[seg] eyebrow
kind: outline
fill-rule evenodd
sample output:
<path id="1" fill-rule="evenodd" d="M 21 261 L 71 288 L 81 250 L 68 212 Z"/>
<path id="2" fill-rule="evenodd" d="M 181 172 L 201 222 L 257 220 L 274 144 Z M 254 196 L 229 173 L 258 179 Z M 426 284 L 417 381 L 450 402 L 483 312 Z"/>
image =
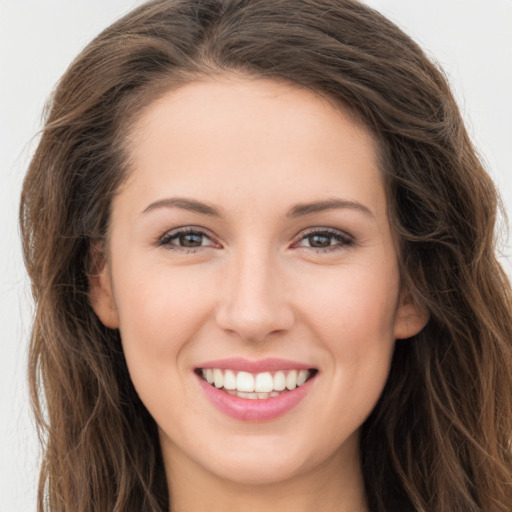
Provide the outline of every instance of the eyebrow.
<path id="1" fill-rule="evenodd" d="M 174 198 L 168 198 L 160 200 L 150 204 L 142 213 L 146 213 L 159 208 L 172 208 L 174 207 L 205 215 L 216 217 L 221 217 L 220 212 L 215 208 L 204 203 L 195 200 L 184 198 L 176 197 Z"/>
<path id="2" fill-rule="evenodd" d="M 370 209 L 364 205 L 358 202 L 349 200 L 343 200 L 335 198 L 316 202 L 298 204 L 290 209 L 286 216 L 293 218 L 319 212 L 336 209 L 353 209 L 361 212 L 371 217 L 375 217 Z"/>
<path id="3" fill-rule="evenodd" d="M 319 212 L 337 209 L 353 209 L 359 211 L 368 216 L 375 217 L 371 210 L 359 202 L 334 198 L 325 200 L 307 203 L 301 203 L 294 206 L 287 212 L 286 217 L 291 218 L 295 218 Z M 159 208 L 178 208 L 204 215 L 215 217 L 222 217 L 220 211 L 214 207 L 199 201 L 187 198 L 176 197 L 172 198 L 166 198 L 152 203 L 141 213 L 146 213 Z"/>

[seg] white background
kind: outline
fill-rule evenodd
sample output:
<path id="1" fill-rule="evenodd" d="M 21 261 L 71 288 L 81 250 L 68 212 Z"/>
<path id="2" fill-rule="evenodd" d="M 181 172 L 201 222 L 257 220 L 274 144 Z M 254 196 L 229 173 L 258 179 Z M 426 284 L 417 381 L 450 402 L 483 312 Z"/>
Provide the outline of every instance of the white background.
<path id="1" fill-rule="evenodd" d="M 17 213 L 22 177 L 35 146 L 44 102 L 57 80 L 77 53 L 103 28 L 141 2 L 136 0 L 0 0 L 0 295 L 0 512 L 22 512 L 35 510 L 36 477 L 38 460 L 37 439 L 29 409 L 25 378 L 27 341 L 31 318 L 30 290 L 23 268 L 17 222 Z M 502 193 L 505 205 L 512 219 L 512 30 L 512 0 L 368 0 L 369 4 L 388 16 L 419 42 L 444 68 L 452 84 L 474 141 Z M 511 247 L 503 242 L 503 262 L 508 272 L 512 276 Z"/>

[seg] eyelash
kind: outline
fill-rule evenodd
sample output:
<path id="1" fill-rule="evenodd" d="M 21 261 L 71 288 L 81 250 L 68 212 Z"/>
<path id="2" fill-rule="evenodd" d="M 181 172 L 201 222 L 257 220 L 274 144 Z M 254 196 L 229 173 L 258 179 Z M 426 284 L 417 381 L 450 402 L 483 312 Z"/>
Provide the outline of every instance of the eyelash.
<path id="1" fill-rule="evenodd" d="M 167 233 L 157 240 L 157 247 L 165 247 L 166 249 L 187 254 L 193 254 L 205 248 L 214 246 L 216 243 L 212 236 L 199 229 L 189 227 L 185 228 L 180 228 Z M 354 239 L 349 235 L 343 232 L 337 230 L 326 228 L 320 229 L 312 229 L 303 233 L 299 239 L 291 246 L 300 248 L 299 243 L 315 236 L 333 239 L 338 243 L 329 246 L 317 248 L 309 246 L 302 246 L 302 248 L 313 249 L 318 254 L 322 254 L 346 249 L 354 244 Z M 212 243 L 205 246 L 203 245 L 195 247 L 188 247 L 172 244 L 173 241 L 177 240 L 187 235 L 193 235 L 206 238 Z"/>
<path id="2" fill-rule="evenodd" d="M 169 250 L 180 252 L 184 252 L 186 254 L 196 253 L 203 248 L 209 246 L 201 246 L 188 248 L 183 246 L 172 244 L 173 241 L 178 239 L 187 235 L 193 235 L 206 238 L 212 241 L 212 247 L 215 243 L 212 236 L 198 229 L 190 227 L 185 228 L 180 228 L 167 233 L 160 238 L 157 242 L 157 246 L 164 247 Z"/>
<path id="3" fill-rule="evenodd" d="M 317 254 L 327 253 L 346 249 L 354 244 L 354 239 L 349 235 L 343 232 L 337 230 L 326 228 L 314 228 L 303 233 L 298 241 L 293 244 L 295 246 L 300 242 L 315 236 L 319 237 L 323 237 L 336 240 L 336 244 L 318 248 L 312 247 L 307 247 L 315 250 Z"/>

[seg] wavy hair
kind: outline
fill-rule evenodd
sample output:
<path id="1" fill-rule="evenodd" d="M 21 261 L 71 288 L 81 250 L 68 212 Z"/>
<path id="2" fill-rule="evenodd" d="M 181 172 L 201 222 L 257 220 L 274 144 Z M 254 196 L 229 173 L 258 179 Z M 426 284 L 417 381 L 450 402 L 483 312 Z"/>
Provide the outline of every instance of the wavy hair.
<path id="1" fill-rule="evenodd" d="M 85 48 L 61 79 L 48 106 L 42 136 L 24 181 L 20 212 L 25 261 L 32 283 L 36 309 L 30 345 L 29 372 L 32 400 L 44 449 L 38 498 L 38 512 L 167 511 L 170 504 L 156 425 L 136 394 L 127 371 L 118 332 L 102 326 L 89 304 L 88 281 L 92 253 L 107 233 L 112 198 L 127 175 L 129 155 L 126 134 L 146 106 L 166 92 L 203 76 L 232 72 L 292 83 L 316 91 L 352 112 L 379 140 L 381 168 L 386 180 L 390 219 L 396 238 L 403 285 L 431 316 L 426 328 L 413 339 L 397 341 L 388 382 L 378 404 L 361 429 L 361 454 L 368 502 L 372 512 L 508 512 L 512 503 L 512 302 L 510 285 L 496 258 L 495 227 L 499 198 L 473 147 L 444 76 L 415 43 L 390 21 L 356 0 L 155 0 L 141 6 L 103 32 Z"/>

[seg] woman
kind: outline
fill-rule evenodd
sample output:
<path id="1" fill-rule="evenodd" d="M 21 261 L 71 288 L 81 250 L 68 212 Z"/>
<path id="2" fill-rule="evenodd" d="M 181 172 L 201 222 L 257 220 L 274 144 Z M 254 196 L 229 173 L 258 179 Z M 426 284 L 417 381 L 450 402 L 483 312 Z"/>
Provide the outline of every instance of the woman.
<path id="1" fill-rule="evenodd" d="M 63 78 L 51 102 L 44 132 L 23 187 L 21 217 L 25 254 L 37 307 L 31 346 L 31 381 L 37 418 L 47 437 L 40 484 L 39 510 L 242 510 L 405 511 L 506 511 L 512 501 L 511 288 L 495 258 L 493 238 L 498 196 L 474 152 L 444 77 L 406 35 L 376 12 L 355 1 L 155 1 L 145 4 L 105 31 L 82 52 Z"/>

